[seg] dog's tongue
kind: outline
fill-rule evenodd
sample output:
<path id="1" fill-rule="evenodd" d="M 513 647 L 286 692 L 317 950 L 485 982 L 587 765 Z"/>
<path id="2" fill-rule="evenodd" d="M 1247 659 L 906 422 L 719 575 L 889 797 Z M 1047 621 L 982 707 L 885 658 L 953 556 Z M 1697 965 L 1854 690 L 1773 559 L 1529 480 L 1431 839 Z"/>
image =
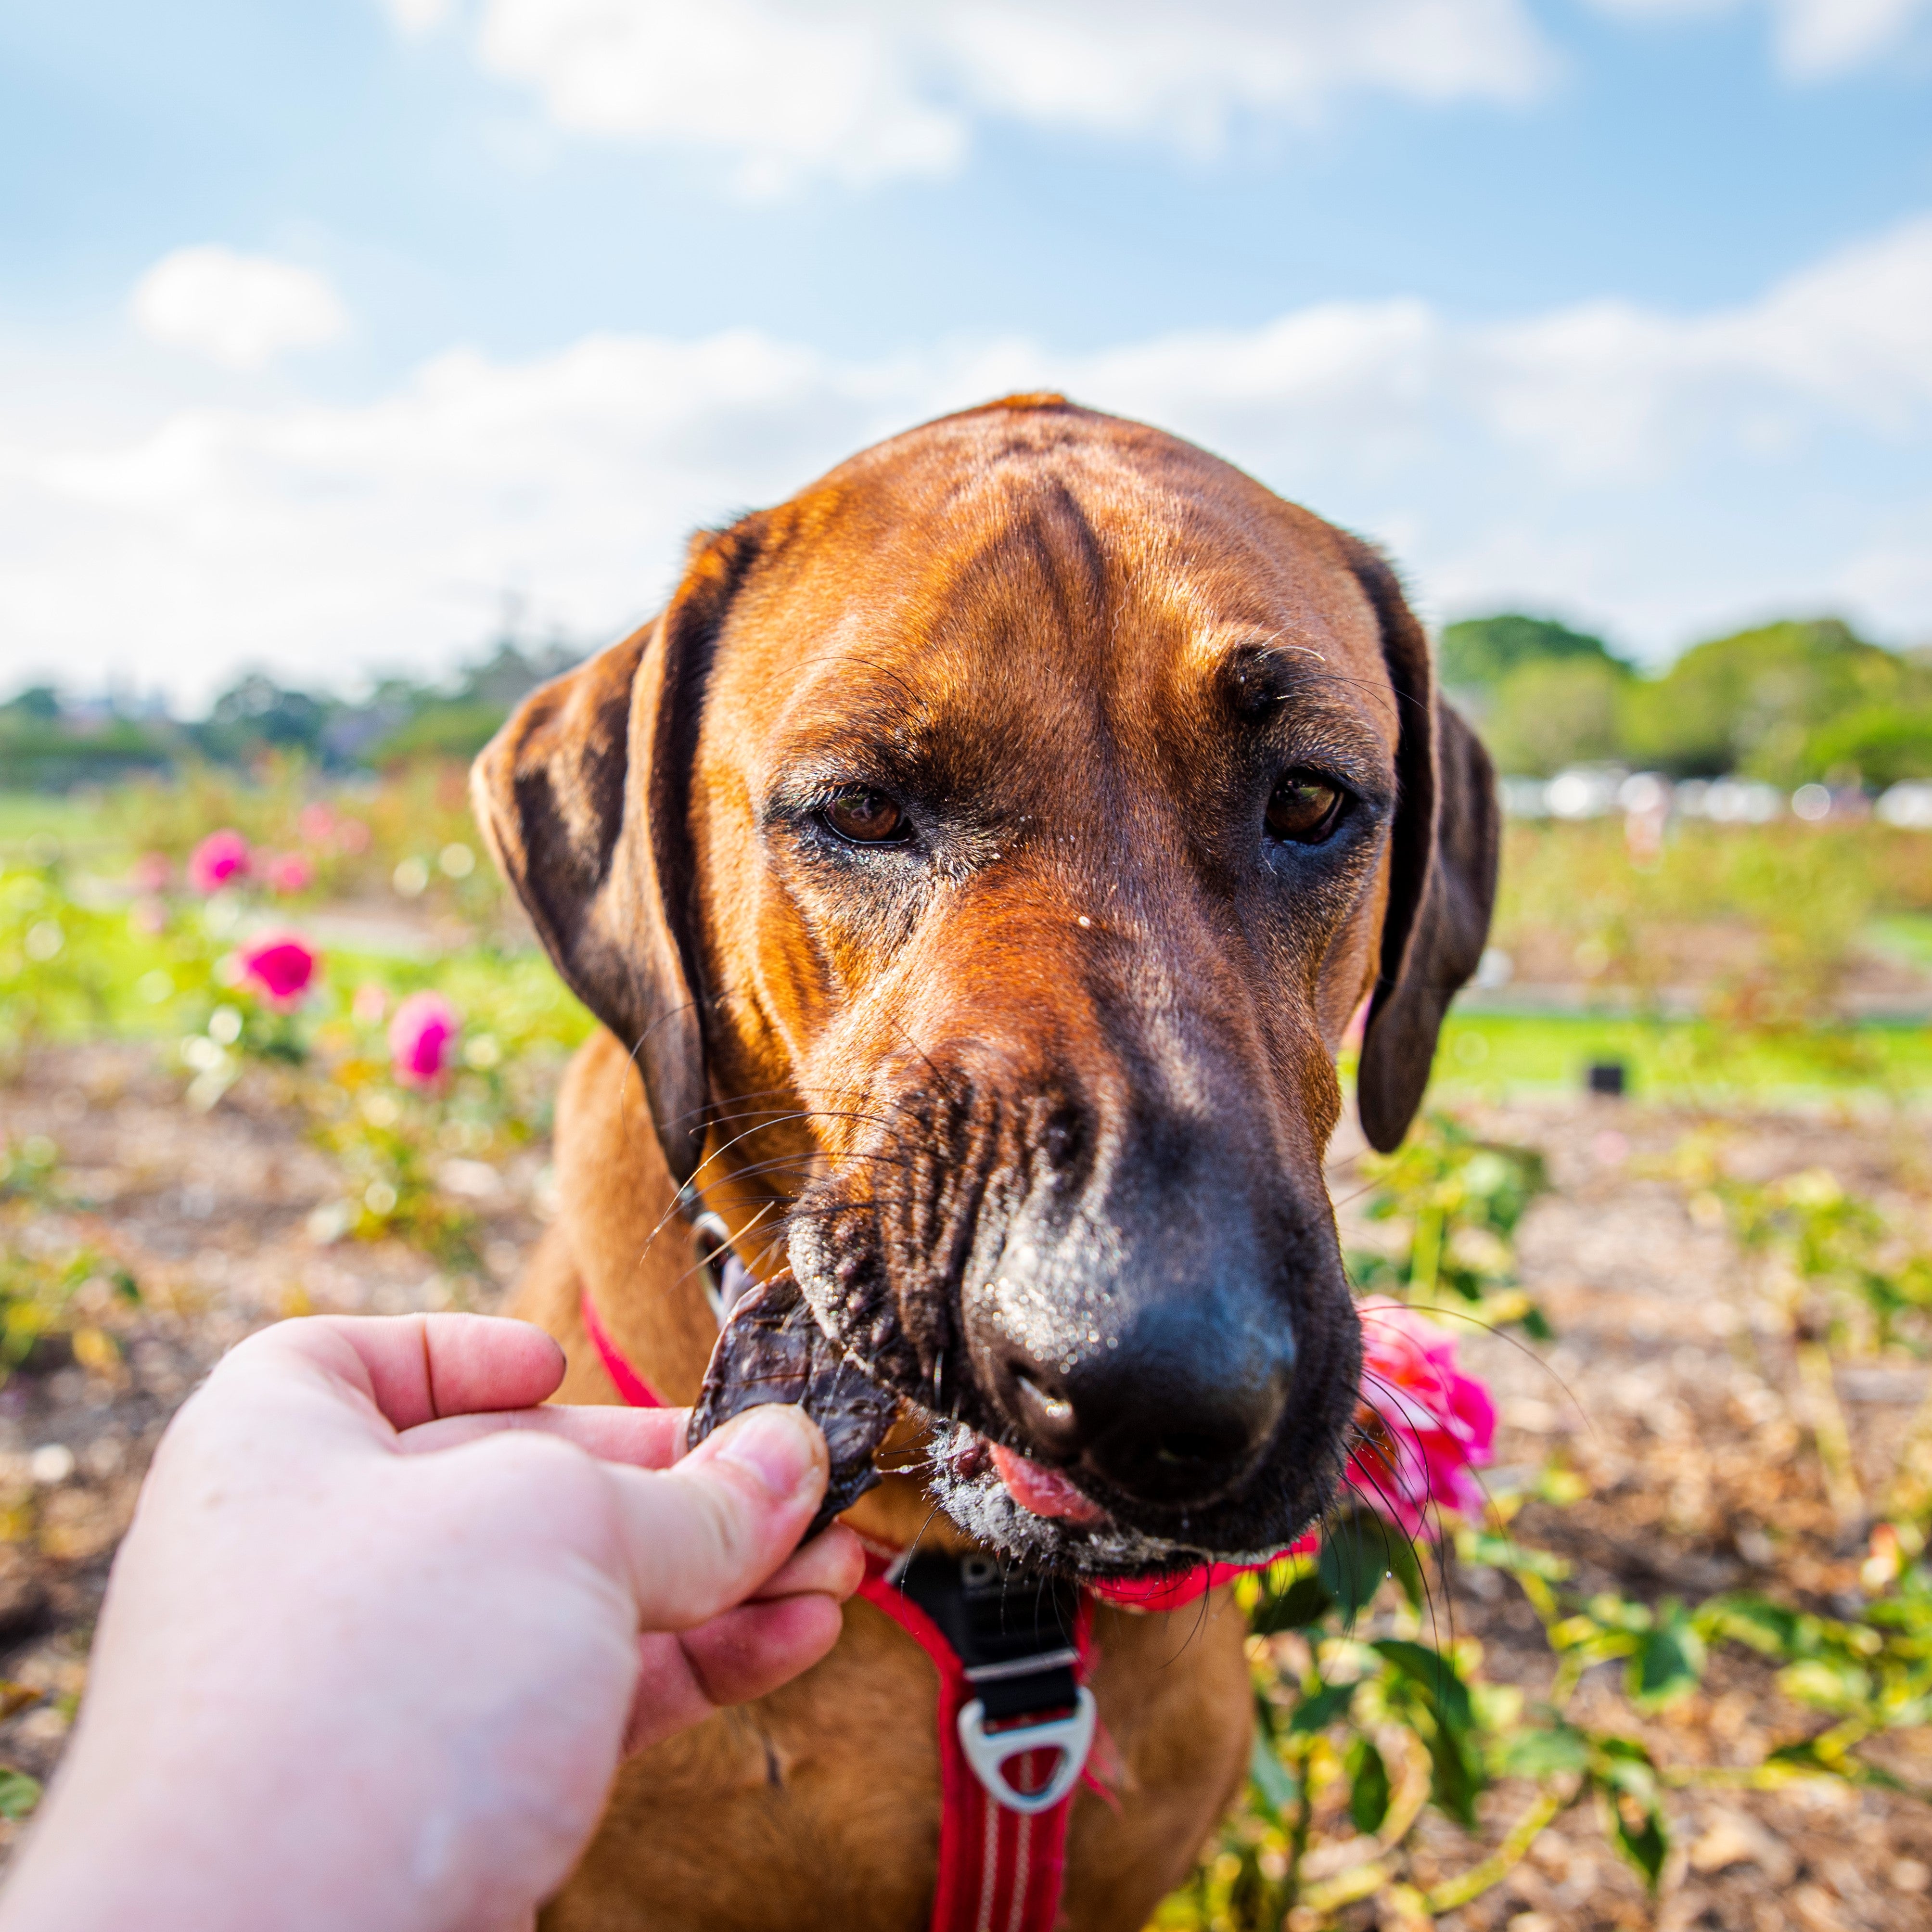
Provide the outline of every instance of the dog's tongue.
<path id="1" fill-rule="evenodd" d="M 992 1444 L 992 1454 L 996 1471 L 1016 1502 L 1039 1516 L 1082 1524 L 1096 1523 L 1105 1520 L 1106 1512 L 1057 1472 L 1037 1464 L 999 1444 Z"/>

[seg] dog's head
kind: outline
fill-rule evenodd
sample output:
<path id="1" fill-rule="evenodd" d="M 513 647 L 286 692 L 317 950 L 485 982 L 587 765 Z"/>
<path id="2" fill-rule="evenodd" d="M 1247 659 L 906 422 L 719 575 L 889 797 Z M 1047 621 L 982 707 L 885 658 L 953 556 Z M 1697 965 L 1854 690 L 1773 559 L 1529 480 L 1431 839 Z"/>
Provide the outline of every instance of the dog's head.
<path id="1" fill-rule="evenodd" d="M 942 1419 L 940 1495 L 962 1524 L 1032 1559 L 1094 1573 L 1171 1569 L 1180 1557 L 1273 1551 L 1318 1513 L 1335 1480 L 1356 1398 L 1360 1346 L 1322 1172 L 1340 1102 L 1334 1057 L 1352 1013 L 1371 994 L 1358 1101 L 1370 1139 L 1393 1147 L 1418 1106 L 1446 1004 L 1478 962 L 1494 890 L 1496 813 L 1485 754 L 1434 694 L 1426 640 L 1376 554 L 1195 448 L 1141 426 L 1031 397 L 943 420 L 866 452 L 788 504 L 697 542 L 678 592 L 654 625 L 534 695 L 478 763 L 478 800 L 500 858 L 566 980 L 638 1056 L 673 1176 L 726 1180 L 737 1225 L 760 1198 L 820 1319 L 878 1378 Z"/>

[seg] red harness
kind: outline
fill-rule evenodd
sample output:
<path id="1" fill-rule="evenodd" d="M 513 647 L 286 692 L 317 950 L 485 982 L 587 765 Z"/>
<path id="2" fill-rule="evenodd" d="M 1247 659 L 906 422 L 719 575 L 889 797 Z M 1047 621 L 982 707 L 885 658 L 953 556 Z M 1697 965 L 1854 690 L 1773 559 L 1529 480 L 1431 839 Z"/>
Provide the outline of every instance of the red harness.
<path id="1" fill-rule="evenodd" d="M 1174 1610 L 1256 1565 L 1202 1564 L 1165 1579 L 1094 1585 L 1079 1593 L 1070 1617 L 1044 1630 L 1037 1593 L 1032 1630 L 1014 1629 L 1008 1586 L 988 1559 L 925 1559 L 920 1566 L 957 1567 L 963 1582 L 940 1603 L 920 1588 L 923 1578 L 902 1554 L 868 1550 L 860 1594 L 920 1644 L 937 1670 L 941 1808 L 937 1885 L 931 1932 L 1049 1932 L 1058 1916 L 1072 1797 L 1082 1781 L 1112 1802 L 1086 1766 L 1097 1724 L 1092 1693 L 1082 1683 L 1090 1654 L 1092 1598 L 1150 1612 Z M 586 1288 L 580 1300 L 584 1325 L 608 1374 L 628 1405 L 653 1408 L 667 1406 L 615 1343 Z M 986 1570 L 992 1616 L 974 1619 L 974 1565 Z"/>

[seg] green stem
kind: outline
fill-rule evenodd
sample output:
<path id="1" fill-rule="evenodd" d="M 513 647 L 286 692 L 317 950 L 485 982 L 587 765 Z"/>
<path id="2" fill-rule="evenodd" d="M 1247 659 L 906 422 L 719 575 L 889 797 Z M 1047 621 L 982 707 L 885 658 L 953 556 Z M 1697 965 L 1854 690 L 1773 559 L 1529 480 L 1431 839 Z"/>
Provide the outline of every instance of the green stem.
<path id="1" fill-rule="evenodd" d="M 1568 1802 L 1556 1793 L 1546 1792 L 1534 1802 L 1514 1826 L 1493 1854 L 1459 1876 L 1440 1883 L 1426 1893 L 1424 1901 L 1425 1911 L 1433 1917 L 1469 1902 L 1501 1882 L 1526 1856 L 1535 1839 Z"/>
<path id="2" fill-rule="evenodd" d="M 1300 1868 L 1306 1849 L 1312 1826 L 1312 1806 L 1308 1753 L 1298 1753 L 1295 1810 L 1288 1837 L 1287 1863 L 1282 1886 L 1280 1911 L 1275 1921 L 1277 1932 L 1300 1900 Z"/>

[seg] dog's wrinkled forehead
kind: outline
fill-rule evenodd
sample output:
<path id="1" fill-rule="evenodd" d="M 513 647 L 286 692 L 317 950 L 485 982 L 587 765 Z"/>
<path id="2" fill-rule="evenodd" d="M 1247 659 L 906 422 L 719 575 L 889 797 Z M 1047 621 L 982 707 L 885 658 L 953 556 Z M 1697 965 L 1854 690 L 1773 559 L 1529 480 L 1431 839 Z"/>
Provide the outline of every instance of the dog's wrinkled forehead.
<path id="1" fill-rule="evenodd" d="M 734 770 L 754 790 L 784 781 L 916 784 L 952 802 L 1024 812 L 1070 786 L 1102 794 L 1131 767 L 1135 790 L 1198 795 L 1231 724 L 1274 706 L 1293 705 L 1310 751 L 1387 770 L 1400 728 L 1375 612 L 1330 530 L 1202 453 L 1145 431 L 1128 440 L 1022 416 L 938 425 L 846 466 L 781 513 L 717 651 L 701 758 L 714 781 Z"/>

